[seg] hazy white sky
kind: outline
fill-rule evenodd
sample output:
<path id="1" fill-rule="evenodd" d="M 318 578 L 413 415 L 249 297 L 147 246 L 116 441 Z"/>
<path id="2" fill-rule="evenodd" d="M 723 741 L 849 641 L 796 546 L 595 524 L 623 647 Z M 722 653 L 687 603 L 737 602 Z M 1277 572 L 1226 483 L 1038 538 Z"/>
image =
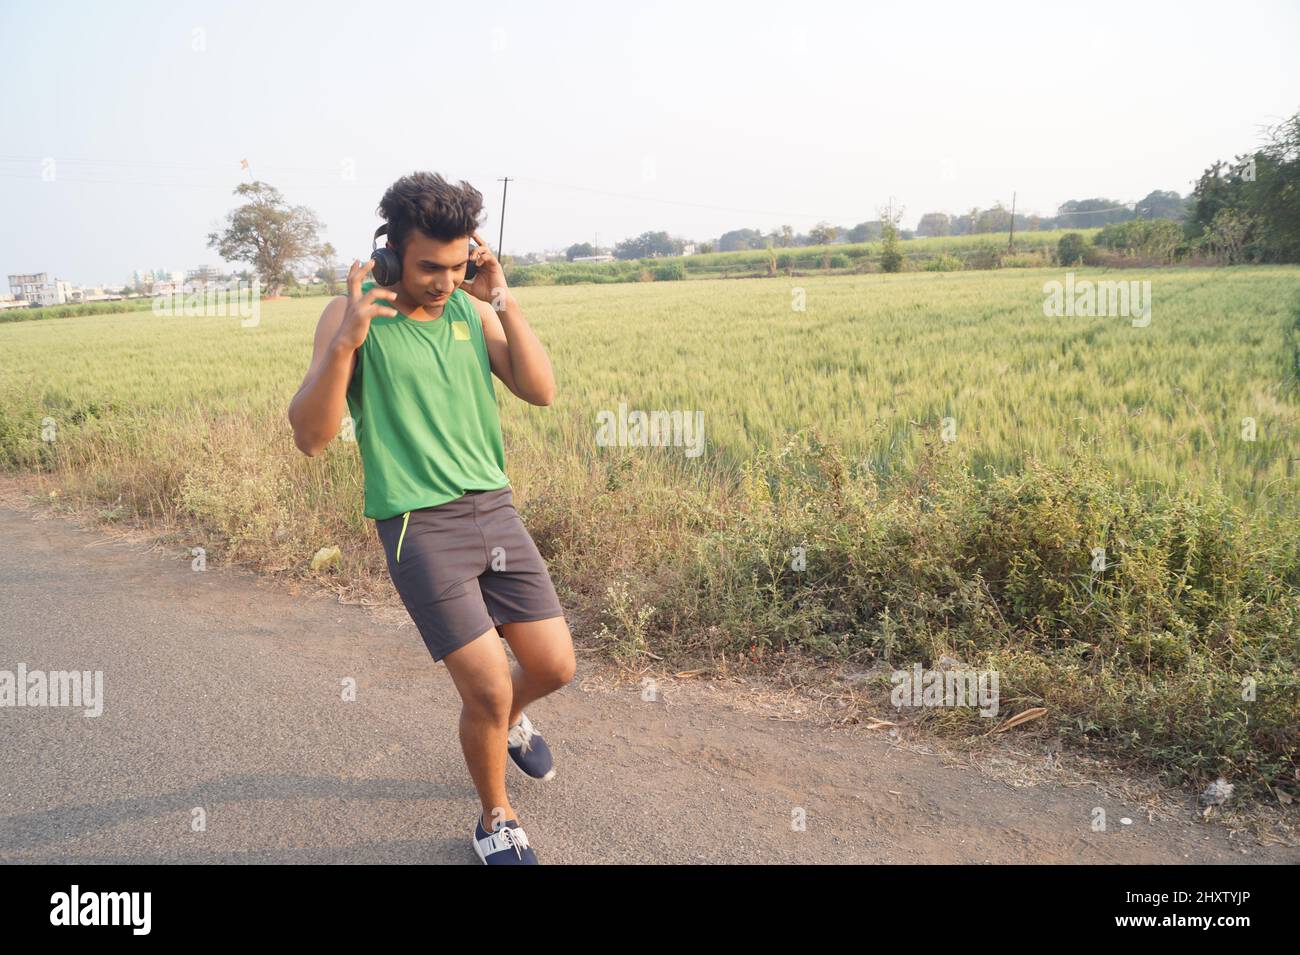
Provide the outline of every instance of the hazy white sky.
<path id="1" fill-rule="evenodd" d="M 958 212 L 1018 196 L 1018 210 L 1050 214 L 1064 199 L 1104 196 L 1132 202 L 1157 187 L 1186 193 L 1205 165 L 1256 146 L 1260 128 L 1300 110 L 1300 3 L 895 3 L 740 2 L 724 4 L 514 3 L 67 3 L 6 0 L 0 8 L 0 130 L 1 274 L 43 270 L 78 283 L 122 283 L 136 267 L 179 269 L 220 262 L 205 240 L 235 202 L 230 191 L 251 172 L 317 212 L 341 258 L 365 257 L 385 186 L 418 168 L 469 180 L 487 197 L 486 237 L 497 246 L 502 176 L 510 176 L 504 251 L 538 251 L 596 238 L 604 245 L 652 229 L 702 241 L 733 228 L 809 227 L 824 218 L 844 227 L 871 218 L 892 197 L 910 228 L 924 211 Z"/>

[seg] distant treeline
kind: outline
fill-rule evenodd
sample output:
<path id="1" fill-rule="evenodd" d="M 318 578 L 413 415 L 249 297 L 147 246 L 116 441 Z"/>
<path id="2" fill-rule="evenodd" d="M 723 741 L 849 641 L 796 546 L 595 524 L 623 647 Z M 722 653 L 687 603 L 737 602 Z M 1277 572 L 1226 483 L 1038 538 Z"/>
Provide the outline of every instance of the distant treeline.
<path id="1" fill-rule="evenodd" d="M 506 264 L 507 280 L 511 286 L 666 281 L 700 278 L 739 278 L 816 273 L 859 273 L 892 271 L 884 266 L 885 241 L 755 250 L 596 263 L 554 262 L 523 266 Z M 1018 234 L 1011 249 L 1006 235 L 989 234 L 919 239 L 896 244 L 902 260 L 900 271 L 947 271 L 1017 267 L 1041 267 L 1056 264 L 1057 246 L 1066 233 L 1058 231 Z M 1089 241 L 1099 230 L 1085 230 L 1078 234 Z"/>

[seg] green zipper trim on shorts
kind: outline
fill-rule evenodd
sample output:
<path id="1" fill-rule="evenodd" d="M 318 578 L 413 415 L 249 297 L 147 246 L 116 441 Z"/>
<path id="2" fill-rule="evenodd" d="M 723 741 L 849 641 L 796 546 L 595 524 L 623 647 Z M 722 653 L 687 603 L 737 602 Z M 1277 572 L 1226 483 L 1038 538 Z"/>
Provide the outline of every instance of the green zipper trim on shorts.
<path id="1" fill-rule="evenodd" d="M 397 544 L 396 553 L 396 562 L 400 562 L 400 553 L 403 539 L 406 532 L 410 512 L 405 512 L 402 528 L 402 531 Z"/>

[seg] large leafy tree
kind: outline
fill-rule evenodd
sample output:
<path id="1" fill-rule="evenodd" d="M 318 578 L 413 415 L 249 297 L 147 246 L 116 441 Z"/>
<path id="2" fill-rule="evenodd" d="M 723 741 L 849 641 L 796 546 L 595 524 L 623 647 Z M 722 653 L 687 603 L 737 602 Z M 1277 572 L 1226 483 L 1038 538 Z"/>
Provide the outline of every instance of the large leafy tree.
<path id="1" fill-rule="evenodd" d="M 208 234 L 208 245 L 227 261 L 252 263 L 269 296 L 278 296 L 296 264 L 313 256 L 320 248 L 318 233 L 322 227 L 315 213 L 304 206 L 289 206 L 276 188 L 260 180 L 241 184 L 233 191 L 235 195 L 248 201 L 228 213 L 226 230 Z"/>
<path id="2" fill-rule="evenodd" d="M 1154 190 L 1135 204 L 1135 214 L 1138 218 L 1149 219 L 1159 219 L 1182 220 L 1187 216 L 1187 202 L 1175 191 Z"/>
<path id="3" fill-rule="evenodd" d="M 917 234 L 921 236 L 931 237 L 946 236 L 950 233 L 952 227 L 950 218 L 947 214 L 936 212 L 931 212 L 923 215 L 918 223 Z"/>
<path id="4" fill-rule="evenodd" d="M 719 237 L 717 247 L 718 252 L 742 251 L 763 248 L 765 243 L 763 234 L 757 229 L 740 229 L 727 232 Z"/>
<path id="5" fill-rule="evenodd" d="M 834 243 L 839 233 L 839 229 L 825 221 L 821 221 L 811 229 L 809 235 L 811 245 L 825 245 Z"/>
<path id="6" fill-rule="evenodd" d="M 882 232 L 882 222 L 878 220 L 859 223 L 850 229 L 847 234 L 847 238 L 850 243 L 860 243 L 878 239 Z"/>
<path id="7" fill-rule="evenodd" d="M 617 244 L 614 249 L 614 256 L 618 259 L 625 260 L 658 256 L 669 256 L 681 254 L 683 242 L 670 237 L 667 232 L 646 232 L 635 238 L 631 238 Z"/>
<path id="8" fill-rule="evenodd" d="M 1254 152 L 1236 156 L 1233 162 L 1216 161 L 1202 173 L 1191 198 L 1191 211 L 1187 226 L 1190 235 L 1227 260 L 1300 261 L 1300 111 L 1267 131 L 1264 144 Z"/>

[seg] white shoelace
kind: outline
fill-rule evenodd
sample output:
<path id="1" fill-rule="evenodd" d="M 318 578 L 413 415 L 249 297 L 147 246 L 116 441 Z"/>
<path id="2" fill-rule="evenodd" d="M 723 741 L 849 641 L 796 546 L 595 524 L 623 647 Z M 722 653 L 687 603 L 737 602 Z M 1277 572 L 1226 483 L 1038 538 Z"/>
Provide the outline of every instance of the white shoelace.
<path id="1" fill-rule="evenodd" d="M 520 723 L 510 728 L 508 735 L 508 745 L 512 748 L 520 748 L 522 753 L 526 753 L 530 749 L 532 739 L 535 734 L 534 728 L 525 713 L 521 713 Z"/>
<path id="2" fill-rule="evenodd" d="M 529 844 L 525 832 L 520 828 L 513 828 L 508 826 L 499 831 L 503 841 L 510 847 L 514 848 L 518 858 L 522 858 L 522 849 L 527 848 Z"/>
<path id="3" fill-rule="evenodd" d="M 485 856 L 509 849 L 514 849 L 518 858 L 523 859 L 523 849 L 531 847 L 523 828 L 504 826 L 478 841 Z"/>

